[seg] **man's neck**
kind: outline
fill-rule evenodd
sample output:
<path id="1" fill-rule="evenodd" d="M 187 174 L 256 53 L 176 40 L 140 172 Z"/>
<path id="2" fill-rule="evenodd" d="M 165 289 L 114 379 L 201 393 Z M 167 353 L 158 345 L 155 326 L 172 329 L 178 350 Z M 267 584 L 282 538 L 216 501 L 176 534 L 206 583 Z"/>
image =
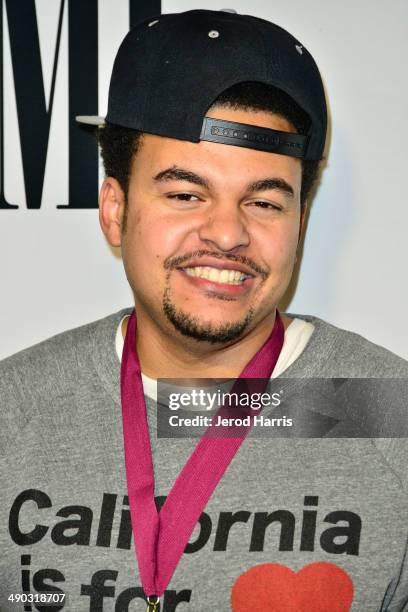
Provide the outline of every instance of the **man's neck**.
<path id="1" fill-rule="evenodd" d="M 266 321 L 237 343 L 221 348 L 211 347 L 207 352 L 188 349 L 175 338 L 156 333 L 144 333 L 144 327 L 140 325 L 137 336 L 137 348 L 143 374 L 154 379 L 163 377 L 178 378 L 218 378 L 238 377 L 246 365 L 266 341 L 272 331 L 274 320 Z M 285 315 L 281 315 L 285 331 L 293 320 Z M 127 316 L 122 323 L 122 334 L 125 338 L 129 318 Z"/>

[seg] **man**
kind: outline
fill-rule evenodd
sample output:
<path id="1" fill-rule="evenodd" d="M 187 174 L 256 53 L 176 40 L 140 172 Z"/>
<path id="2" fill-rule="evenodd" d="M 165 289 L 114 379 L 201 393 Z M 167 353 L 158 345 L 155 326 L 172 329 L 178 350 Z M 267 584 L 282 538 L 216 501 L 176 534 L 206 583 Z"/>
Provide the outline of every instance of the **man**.
<path id="1" fill-rule="evenodd" d="M 9 596 L 21 592 L 53 595 L 56 610 L 146 610 L 210 610 L 339 611 L 407 610 L 408 602 L 406 555 L 407 515 L 406 439 L 402 438 L 344 437 L 256 438 L 253 428 L 239 439 L 156 438 L 155 431 L 162 407 L 155 402 L 157 378 L 319 378 L 407 378 L 407 363 L 384 349 L 311 316 L 278 315 L 277 306 L 290 282 L 309 197 L 325 147 L 326 105 L 319 71 L 306 48 L 283 29 L 256 18 L 225 12 L 191 11 L 145 21 L 127 35 L 118 53 L 112 74 L 108 115 L 98 132 L 107 176 L 100 192 L 100 225 L 110 245 L 121 246 L 125 268 L 136 306 L 79 329 L 66 332 L 1 362 L 3 495 L 0 609 L 17 609 Z M 31 598 L 24 609 L 46 609 L 46 602 Z M 374 414 L 382 428 L 393 408 Z M 355 415 L 364 422 L 369 408 L 361 402 Z"/>

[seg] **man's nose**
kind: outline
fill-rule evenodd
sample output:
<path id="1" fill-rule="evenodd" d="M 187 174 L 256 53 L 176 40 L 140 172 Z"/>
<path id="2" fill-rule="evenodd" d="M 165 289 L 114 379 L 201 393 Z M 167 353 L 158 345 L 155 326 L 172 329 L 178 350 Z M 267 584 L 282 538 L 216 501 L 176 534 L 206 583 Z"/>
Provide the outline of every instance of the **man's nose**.
<path id="1" fill-rule="evenodd" d="M 245 246 L 249 246 L 250 238 L 245 218 L 243 212 L 236 202 L 232 202 L 228 200 L 216 204 L 209 210 L 199 229 L 199 236 L 201 240 L 211 246 L 223 251 L 230 251 Z"/>

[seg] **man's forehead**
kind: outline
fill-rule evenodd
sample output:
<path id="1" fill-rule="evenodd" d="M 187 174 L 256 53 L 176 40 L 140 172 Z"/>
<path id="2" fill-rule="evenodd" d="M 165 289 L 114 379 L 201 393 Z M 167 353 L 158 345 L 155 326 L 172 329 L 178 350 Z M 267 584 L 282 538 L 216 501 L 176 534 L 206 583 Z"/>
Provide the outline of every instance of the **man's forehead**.
<path id="1" fill-rule="evenodd" d="M 148 176 L 152 181 L 156 176 L 162 179 L 189 180 L 206 188 L 214 184 L 226 184 L 232 178 L 235 183 L 248 184 L 268 178 L 281 176 L 291 184 L 301 177 L 301 160 L 288 156 L 245 148 L 203 141 L 196 143 L 152 135 L 146 133 L 134 161 L 134 172 L 143 165 L 143 173 L 148 172 Z M 296 193 L 296 184 L 292 188 Z"/>

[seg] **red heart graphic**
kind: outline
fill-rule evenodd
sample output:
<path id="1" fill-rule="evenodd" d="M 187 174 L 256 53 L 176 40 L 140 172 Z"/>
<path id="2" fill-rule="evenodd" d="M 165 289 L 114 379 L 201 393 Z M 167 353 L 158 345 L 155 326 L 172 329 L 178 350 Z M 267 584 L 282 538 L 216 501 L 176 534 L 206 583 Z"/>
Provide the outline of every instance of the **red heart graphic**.
<path id="1" fill-rule="evenodd" d="M 351 579 L 345 571 L 335 564 L 327 562 L 317 562 L 304 567 L 297 573 L 284 565 L 268 563 L 255 566 L 239 576 L 233 586 L 231 593 L 231 606 L 233 612 L 246 612 L 253 609 L 274 612 L 349 612 L 353 597 L 353 584 Z"/>

